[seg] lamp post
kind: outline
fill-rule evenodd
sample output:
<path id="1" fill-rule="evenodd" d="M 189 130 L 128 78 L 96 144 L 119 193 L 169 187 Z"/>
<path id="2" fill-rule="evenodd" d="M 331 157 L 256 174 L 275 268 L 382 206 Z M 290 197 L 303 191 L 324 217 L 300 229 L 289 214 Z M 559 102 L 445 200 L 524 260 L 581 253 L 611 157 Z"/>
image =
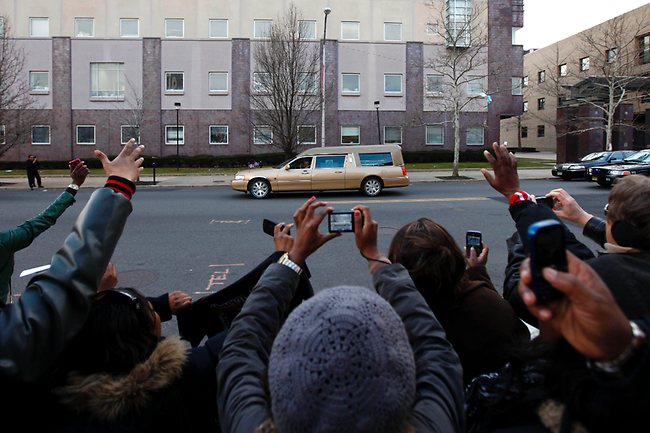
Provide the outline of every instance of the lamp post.
<path id="1" fill-rule="evenodd" d="M 176 112 L 176 153 L 177 158 L 176 160 L 177 170 L 178 172 L 180 168 L 179 147 L 179 111 L 181 107 L 181 103 L 179 102 L 175 102 L 174 104 Z"/>
<path id="2" fill-rule="evenodd" d="M 328 16 L 331 12 L 331 8 L 325 7 L 323 11 L 324 13 L 324 22 L 323 37 L 321 41 L 320 53 L 321 57 L 321 99 L 320 103 L 321 113 L 321 147 L 325 147 L 325 75 L 326 71 L 325 58 L 324 48 L 325 44 L 327 27 L 327 20 Z"/>
<path id="3" fill-rule="evenodd" d="M 379 112 L 380 101 L 378 100 L 374 101 L 374 103 L 376 110 L 377 120 L 378 136 L 379 144 L 382 144 L 381 133 L 380 125 Z"/>

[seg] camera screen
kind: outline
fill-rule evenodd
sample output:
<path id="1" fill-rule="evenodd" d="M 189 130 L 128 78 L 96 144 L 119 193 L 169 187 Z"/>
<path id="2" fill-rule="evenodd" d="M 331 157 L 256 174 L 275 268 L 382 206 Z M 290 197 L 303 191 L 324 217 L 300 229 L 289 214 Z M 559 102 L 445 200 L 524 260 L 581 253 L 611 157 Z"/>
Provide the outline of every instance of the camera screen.
<path id="1" fill-rule="evenodd" d="M 333 212 L 328 215 L 329 229 L 330 232 L 354 232 L 353 212 Z"/>
<path id="2" fill-rule="evenodd" d="M 481 236 L 480 234 L 472 233 L 468 233 L 466 237 L 466 242 L 467 246 L 481 246 Z"/>

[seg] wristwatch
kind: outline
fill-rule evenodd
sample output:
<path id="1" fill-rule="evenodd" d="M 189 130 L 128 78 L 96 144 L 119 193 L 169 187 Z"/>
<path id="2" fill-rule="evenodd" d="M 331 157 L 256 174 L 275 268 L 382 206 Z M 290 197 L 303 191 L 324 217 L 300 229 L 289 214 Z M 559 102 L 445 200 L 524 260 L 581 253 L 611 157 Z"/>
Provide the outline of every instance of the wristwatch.
<path id="1" fill-rule="evenodd" d="M 80 190 L 79 189 L 79 186 L 76 184 L 72 183 L 68 185 L 68 188 L 72 189 L 76 191 Z"/>
<path id="2" fill-rule="evenodd" d="M 284 253 L 280 258 L 278 261 L 278 263 L 288 267 L 294 271 L 299 275 L 303 274 L 303 269 L 297 264 L 291 260 L 290 259 L 288 253 Z"/>
<path id="3" fill-rule="evenodd" d="M 630 325 L 633 333 L 631 342 L 621 354 L 616 359 L 609 361 L 592 361 L 593 367 L 601 371 L 612 374 L 620 373 L 625 364 L 630 360 L 640 347 L 644 345 L 646 341 L 646 336 L 642 329 L 634 322 L 630 320 Z"/>

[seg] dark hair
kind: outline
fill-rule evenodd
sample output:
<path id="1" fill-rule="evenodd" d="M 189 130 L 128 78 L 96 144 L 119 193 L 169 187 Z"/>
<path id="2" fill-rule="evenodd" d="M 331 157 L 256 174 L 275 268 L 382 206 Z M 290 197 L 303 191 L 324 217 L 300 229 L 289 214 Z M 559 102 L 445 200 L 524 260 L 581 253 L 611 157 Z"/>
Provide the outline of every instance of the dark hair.
<path id="1" fill-rule="evenodd" d="M 615 184 L 610 193 L 608 203 L 608 211 L 607 216 L 612 222 L 625 221 L 638 229 L 641 237 L 646 244 L 650 243 L 650 178 L 639 175 L 631 175 L 623 178 Z"/>
<path id="2" fill-rule="evenodd" d="M 67 371 L 77 371 L 82 373 L 103 372 L 114 374 L 124 374 L 130 371 L 134 366 L 148 358 L 156 347 L 158 340 L 154 330 L 155 323 L 152 309 L 146 297 L 133 288 L 121 288 L 99 292 L 93 302 L 89 316 L 82 329 L 66 352 L 64 367 Z"/>
<path id="3" fill-rule="evenodd" d="M 429 218 L 421 218 L 402 227 L 394 236 L 389 249 L 389 259 L 395 263 L 401 263 L 408 271 L 416 286 L 432 309 L 436 306 L 449 306 L 454 302 L 466 269 L 466 260 L 463 253 L 447 230 L 439 224 Z"/>

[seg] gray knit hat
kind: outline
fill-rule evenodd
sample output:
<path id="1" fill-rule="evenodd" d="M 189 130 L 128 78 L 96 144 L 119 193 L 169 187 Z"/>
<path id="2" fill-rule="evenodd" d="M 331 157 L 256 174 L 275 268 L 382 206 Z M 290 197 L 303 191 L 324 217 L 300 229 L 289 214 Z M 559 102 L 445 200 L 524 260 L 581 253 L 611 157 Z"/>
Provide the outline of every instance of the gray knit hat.
<path id="1" fill-rule="evenodd" d="M 402 430 L 409 415 L 415 398 L 415 361 L 403 323 L 390 304 L 375 293 L 363 287 L 338 287 L 324 290 L 302 304 L 291 313 L 274 341 L 270 357 L 268 375 L 274 421 L 280 433 L 396 433 Z"/>

